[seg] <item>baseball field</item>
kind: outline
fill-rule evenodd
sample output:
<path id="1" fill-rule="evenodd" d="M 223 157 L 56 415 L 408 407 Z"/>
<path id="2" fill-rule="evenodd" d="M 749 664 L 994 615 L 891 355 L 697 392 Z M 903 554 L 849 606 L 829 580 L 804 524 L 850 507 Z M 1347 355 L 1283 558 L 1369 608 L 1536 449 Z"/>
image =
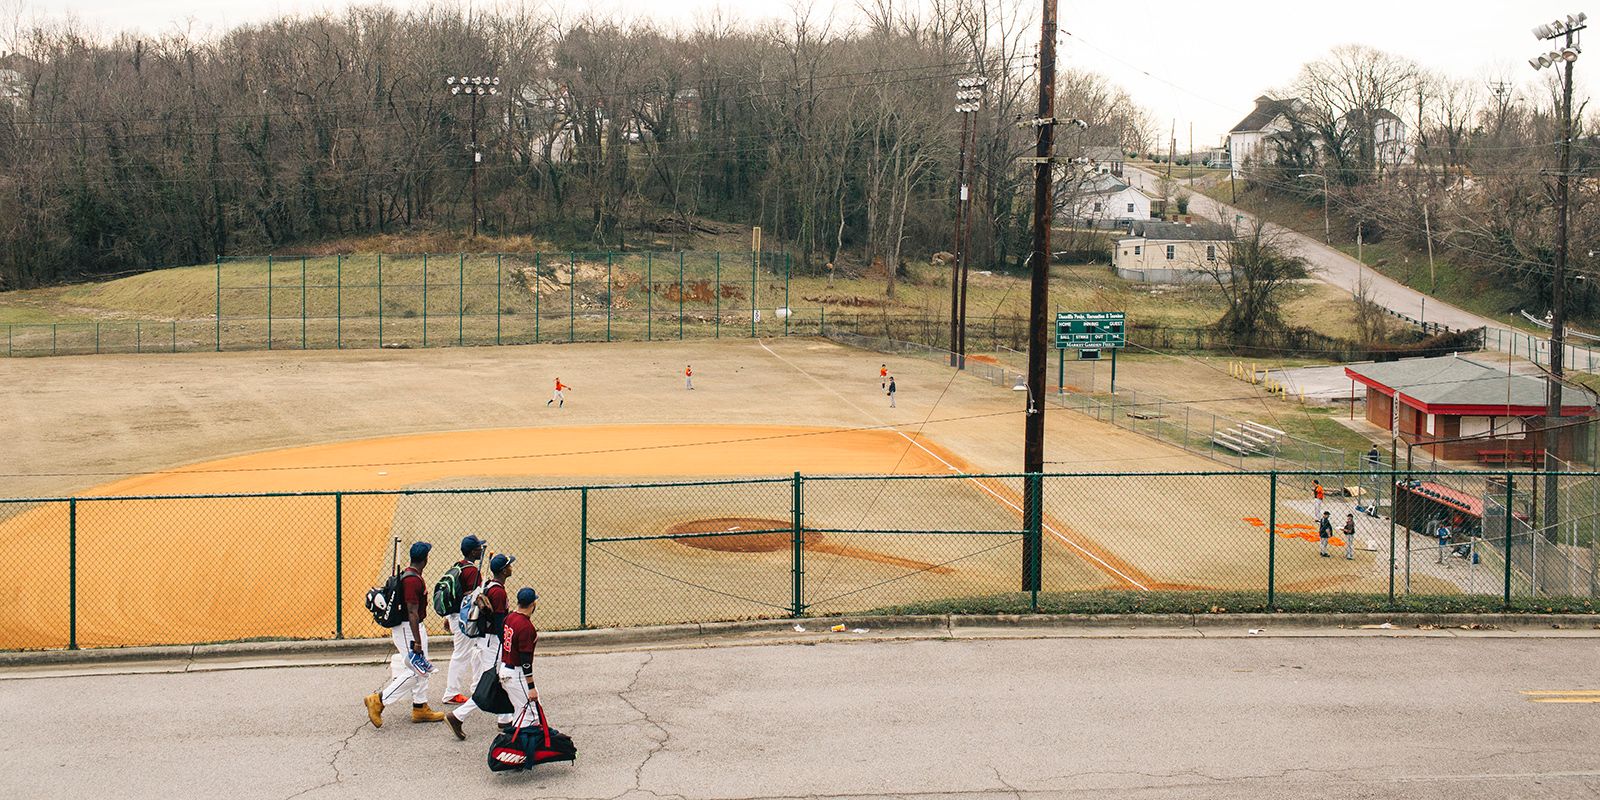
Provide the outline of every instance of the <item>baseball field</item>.
<path id="1" fill-rule="evenodd" d="M 965 476 L 1019 470 L 1024 397 L 933 362 L 880 355 L 817 340 L 787 339 L 381 351 L 143 355 L 11 360 L 0 364 L 10 390 L 0 401 L 0 434 L 8 450 L 0 491 L 5 497 L 129 497 L 272 492 L 303 496 L 0 504 L 0 556 L 22 568 L 0 583 L 0 602 L 17 612 L 0 637 L 0 649 L 62 646 L 67 638 L 70 568 L 76 572 L 77 642 L 92 646 L 288 637 L 376 635 L 360 604 L 363 591 L 387 574 L 392 538 L 436 543 L 429 579 L 454 558 L 455 542 L 470 532 L 519 557 L 516 581 L 540 588 L 545 626 L 576 627 L 581 569 L 590 626 L 781 614 L 791 581 L 787 536 L 651 539 L 658 535 L 789 528 L 792 473 L 806 474 L 805 540 L 807 595 L 818 612 L 867 608 L 913 597 L 956 596 L 1015 590 L 1019 559 L 1021 480 Z M 1265 579 L 1268 536 L 1251 520 L 1269 513 L 1266 478 L 1226 476 L 1061 478 L 1046 485 L 1044 588 L 1259 588 Z M 1208 459 L 1060 410 L 1048 412 L 1047 458 L 1051 472 L 1180 472 L 1218 469 Z M 1314 545 L 1285 536 L 1278 549 L 1279 581 L 1324 590 L 1377 588 L 1373 554 L 1335 564 L 1316 558 Z M 897 408 L 880 391 L 879 366 L 886 363 L 898 384 Z M 546 405 L 556 378 L 571 386 L 564 407 Z M 897 475 L 898 481 L 828 480 L 840 475 Z M 1289 498 L 1280 497 L 1281 520 L 1303 521 Z M 893 535 L 900 530 L 973 531 L 943 535 Z M 434 495 L 430 490 L 469 487 L 488 492 Z M 695 389 L 683 386 L 686 365 L 695 368 Z M 608 541 L 580 553 L 583 537 Z M 698 480 L 692 487 L 636 485 Z"/>

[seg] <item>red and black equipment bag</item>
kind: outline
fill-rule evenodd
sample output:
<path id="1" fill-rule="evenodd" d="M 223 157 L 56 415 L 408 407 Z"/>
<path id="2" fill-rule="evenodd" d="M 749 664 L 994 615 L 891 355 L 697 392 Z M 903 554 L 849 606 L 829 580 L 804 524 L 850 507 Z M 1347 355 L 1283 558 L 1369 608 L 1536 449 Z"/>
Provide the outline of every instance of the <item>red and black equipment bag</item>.
<path id="1" fill-rule="evenodd" d="M 533 708 L 537 711 L 540 722 L 536 728 L 521 727 L 521 718 L 514 730 L 500 733 L 494 740 L 488 755 L 488 766 L 491 771 L 527 770 L 538 764 L 563 761 L 570 762 L 575 761 L 576 750 L 571 738 L 549 727 L 542 708 L 537 701 L 533 701 Z"/>

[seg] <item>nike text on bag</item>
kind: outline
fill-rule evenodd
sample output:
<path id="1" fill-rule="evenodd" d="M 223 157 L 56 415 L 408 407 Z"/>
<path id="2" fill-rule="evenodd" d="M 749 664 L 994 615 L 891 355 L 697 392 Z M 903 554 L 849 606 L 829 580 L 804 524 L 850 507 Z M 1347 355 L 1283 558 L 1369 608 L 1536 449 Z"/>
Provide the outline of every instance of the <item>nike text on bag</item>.
<path id="1" fill-rule="evenodd" d="M 535 701 L 531 704 L 538 713 L 540 721 L 539 727 L 524 728 L 519 726 L 508 732 L 499 733 L 493 742 L 488 757 L 490 771 L 526 770 L 538 764 L 560 761 L 575 762 L 576 748 L 571 738 L 549 727 L 542 707 Z"/>

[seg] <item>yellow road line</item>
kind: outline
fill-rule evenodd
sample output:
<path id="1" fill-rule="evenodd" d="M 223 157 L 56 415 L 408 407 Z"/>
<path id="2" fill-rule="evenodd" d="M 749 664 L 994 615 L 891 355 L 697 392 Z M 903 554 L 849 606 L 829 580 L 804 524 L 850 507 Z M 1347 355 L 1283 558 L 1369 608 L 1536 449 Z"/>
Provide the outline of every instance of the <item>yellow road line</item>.
<path id="1" fill-rule="evenodd" d="M 1600 689 L 1577 689 L 1573 690 L 1522 690 L 1520 694 L 1534 696 L 1600 696 Z"/>

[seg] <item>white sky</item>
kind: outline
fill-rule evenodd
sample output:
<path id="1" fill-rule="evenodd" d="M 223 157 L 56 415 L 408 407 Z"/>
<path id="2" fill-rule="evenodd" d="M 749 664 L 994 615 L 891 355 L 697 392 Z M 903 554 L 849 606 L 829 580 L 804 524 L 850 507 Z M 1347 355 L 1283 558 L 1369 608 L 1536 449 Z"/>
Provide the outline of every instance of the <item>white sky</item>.
<path id="1" fill-rule="evenodd" d="M 1360 43 L 1409 57 L 1429 68 L 1484 84 L 1495 79 L 1531 84 L 1537 77 L 1525 61 L 1545 50 L 1529 31 L 1535 26 L 1579 11 L 1600 12 L 1568 0 L 1349 0 L 1301 13 L 1302 3 L 1279 0 L 1242 0 L 1221 4 L 1152 0 L 1128 6 L 1116 2 L 1060 0 L 1061 50 L 1062 64 L 1096 70 L 1118 82 L 1155 116 L 1164 132 L 1176 124 L 1180 151 L 1186 150 L 1191 122 L 1197 147 L 1216 142 L 1253 107 L 1253 98 L 1292 79 L 1300 64 L 1340 44 Z M 200 34 L 284 14 L 315 12 L 366 3 L 333 0 L 0 0 L 0 12 L 21 5 L 23 18 L 56 18 L 69 14 L 99 32 L 136 29 L 155 33 L 184 29 Z M 564 16 L 588 9 L 622 17 L 649 15 L 663 22 L 689 22 L 717 8 L 739 20 L 790 19 L 791 0 L 600 0 L 596 2 L 556 2 Z M 856 0 L 809 0 L 819 14 L 832 9 L 840 20 L 855 17 Z M 432 0 L 379 0 L 382 4 L 401 7 L 427 5 Z M 458 0 L 455 4 L 494 8 L 494 0 Z M 1581 59 L 1578 66 L 1580 97 L 1584 86 L 1583 73 L 1595 68 Z"/>

